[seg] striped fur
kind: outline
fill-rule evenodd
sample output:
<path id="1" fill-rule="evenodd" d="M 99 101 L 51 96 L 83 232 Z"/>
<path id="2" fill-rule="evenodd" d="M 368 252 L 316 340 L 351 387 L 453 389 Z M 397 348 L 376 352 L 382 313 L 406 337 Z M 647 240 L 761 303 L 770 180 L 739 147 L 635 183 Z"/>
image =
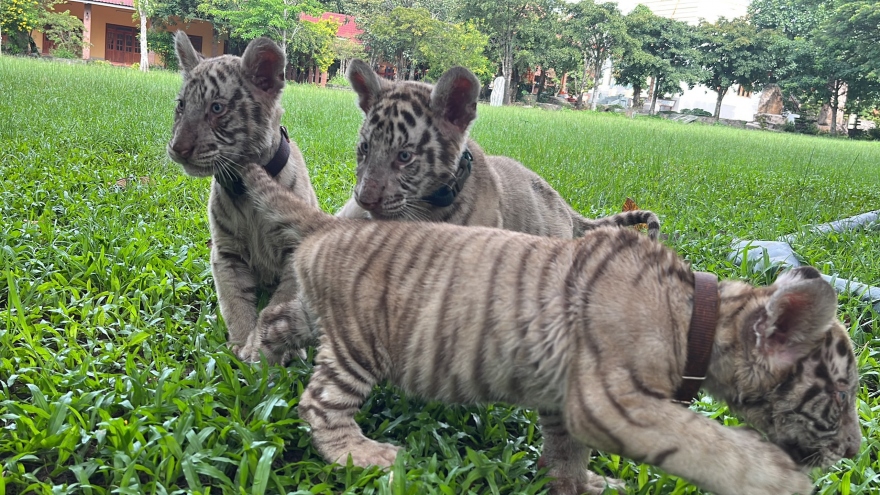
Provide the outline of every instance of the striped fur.
<path id="1" fill-rule="evenodd" d="M 390 82 L 377 76 L 365 62 L 356 59 L 350 66 L 348 77 L 359 97 L 359 104 L 365 115 L 360 132 L 357 154 L 357 182 L 353 196 L 337 214 L 344 217 L 445 222 L 459 225 L 495 227 L 538 235 L 566 238 L 579 237 L 586 231 L 603 226 L 629 226 L 647 222 L 650 237 L 657 238 L 660 221 L 655 214 L 646 210 L 623 213 L 595 220 L 588 219 L 575 212 L 547 182 L 517 161 L 503 156 L 488 156 L 468 135 L 468 129 L 475 119 L 479 82 L 473 73 L 462 67 L 454 67 L 443 74 L 435 86 L 417 82 Z M 423 199 L 454 178 L 465 148 L 473 155 L 472 172 L 453 203 L 443 207 L 432 205 Z"/>
<path id="2" fill-rule="evenodd" d="M 410 394 L 451 403 L 505 402 L 539 410 L 544 438 L 543 462 L 550 467 L 553 494 L 601 493 L 606 480 L 586 469 L 591 447 L 613 452 L 663 468 L 717 494 L 768 495 L 812 492 L 805 468 L 827 466 L 858 453 L 861 437 L 855 406 L 858 376 L 848 333 L 835 316 L 837 295 L 812 267 L 783 273 L 772 286 L 757 288 L 736 280 L 720 282 L 719 320 L 704 391 L 725 402 L 773 442 L 748 428 L 730 428 L 671 402 L 685 368 L 687 335 L 693 302 L 693 273 L 673 251 L 628 229 L 599 228 L 576 240 L 563 240 L 479 227 L 466 228 L 442 223 L 376 222 L 333 218 L 306 205 L 271 181 L 258 167 L 248 167 L 244 176 L 257 204 L 297 248 L 293 264 L 300 282 L 300 297 L 321 333 L 315 371 L 299 403 L 299 416 L 310 424 L 314 445 L 327 460 L 388 467 L 400 448 L 366 438 L 353 419 L 374 385 L 386 379 Z"/>
<path id="3" fill-rule="evenodd" d="M 285 58 L 283 53 L 270 39 L 262 38 L 252 41 L 241 57 L 226 55 L 205 60 L 193 48 L 186 34 L 179 30 L 175 38 L 175 46 L 184 78 L 174 118 L 173 135 L 167 146 L 168 155 L 190 175 L 198 177 L 212 176 L 234 181 L 243 163 L 254 162 L 264 165 L 270 161 L 281 143 L 280 122 L 283 111 L 280 102 L 284 82 L 281 76 Z M 284 270 L 285 260 L 292 250 L 291 245 L 274 242 L 270 229 L 248 196 L 232 193 L 214 179 L 211 186 L 208 210 L 212 243 L 211 266 L 221 312 L 229 333 L 229 345 L 242 360 L 258 360 L 263 344 L 258 330 L 257 303 L 259 290 L 273 291 L 269 304 L 261 314 L 261 327 L 267 326 L 278 313 L 289 313 L 289 307 L 297 305 L 296 295 L 297 285 L 292 270 Z M 295 143 L 291 142 L 288 162 L 275 179 L 310 208 L 317 208 L 317 199 L 311 185 L 303 158 Z M 271 361 L 282 361 L 284 357 L 267 352 Z"/>

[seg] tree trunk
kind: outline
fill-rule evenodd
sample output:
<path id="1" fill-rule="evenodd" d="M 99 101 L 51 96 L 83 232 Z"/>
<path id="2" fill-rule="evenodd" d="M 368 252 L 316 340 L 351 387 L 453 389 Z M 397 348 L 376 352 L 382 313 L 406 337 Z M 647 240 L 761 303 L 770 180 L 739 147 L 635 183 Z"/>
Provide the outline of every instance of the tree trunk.
<path id="1" fill-rule="evenodd" d="M 147 41 L 147 0 L 141 0 L 138 11 L 140 19 L 140 49 L 141 53 L 140 60 L 140 70 L 146 72 L 149 70 L 149 65 Z"/>
<path id="2" fill-rule="evenodd" d="M 576 86 L 578 93 L 576 107 L 580 109 L 584 107 L 583 94 L 585 91 L 589 68 L 589 62 L 588 53 L 584 51 L 583 57 L 583 61 L 584 67 L 580 84 Z"/>
<path id="3" fill-rule="evenodd" d="M 830 133 L 833 137 L 837 135 L 837 118 L 841 85 L 839 80 L 836 80 L 831 83 L 833 91 L 830 103 L 831 111 Z"/>
<path id="4" fill-rule="evenodd" d="M 633 111 L 640 110 L 642 106 L 641 97 L 641 89 L 642 91 L 641 83 L 633 83 Z"/>
<path id="5" fill-rule="evenodd" d="M 542 74 L 540 77 L 540 81 L 537 86 L 537 89 L 535 101 L 537 102 L 545 87 L 546 77 L 546 72 L 544 68 L 542 66 L 541 72 L 542 70 Z"/>
<path id="6" fill-rule="evenodd" d="M 401 74 L 405 68 L 403 67 L 404 59 L 402 54 L 398 56 L 396 62 L 396 67 L 394 79 L 396 81 L 401 81 Z"/>
<path id="7" fill-rule="evenodd" d="M 287 44 L 288 36 L 287 29 L 282 30 L 282 44 L 281 49 L 283 53 L 285 58 L 285 62 L 282 74 L 283 79 L 286 84 L 287 78 Z M 287 10 L 285 7 L 284 14 L 285 20 L 287 17 Z"/>
<path id="8" fill-rule="evenodd" d="M 594 82 L 593 89 L 591 97 L 591 110 L 595 111 L 597 107 L 598 92 L 600 77 L 601 68 L 603 61 L 600 56 L 596 56 Z"/>
<path id="9" fill-rule="evenodd" d="M 715 88 L 717 96 L 715 110 L 713 116 L 716 121 L 720 118 L 720 112 L 723 98 L 727 92 L 728 88 Z"/>
<path id="10" fill-rule="evenodd" d="M 505 40 L 503 47 L 502 66 L 502 71 L 506 82 L 505 89 L 503 96 L 502 105 L 509 105 L 511 101 L 513 74 L 513 61 L 512 48 L 513 40 L 511 34 L 510 39 Z"/>
<path id="11" fill-rule="evenodd" d="M 657 103 L 659 89 L 660 77 L 655 75 L 653 83 L 652 96 L 651 105 L 649 111 L 649 115 L 655 115 L 656 101 Z"/>

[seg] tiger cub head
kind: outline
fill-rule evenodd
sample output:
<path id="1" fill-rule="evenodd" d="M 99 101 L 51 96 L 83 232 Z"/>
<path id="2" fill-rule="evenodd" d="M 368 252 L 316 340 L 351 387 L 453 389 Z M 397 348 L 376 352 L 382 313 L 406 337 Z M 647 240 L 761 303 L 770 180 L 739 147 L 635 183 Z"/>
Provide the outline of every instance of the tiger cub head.
<path id="1" fill-rule="evenodd" d="M 472 72 L 462 67 L 454 67 L 445 72 L 434 86 L 418 82 L 391 82 L 381 78 L 364 61 L 356 60 L 351 63 L 347 76 L 358 96 L 359 105 L 365 115 L 357 147 L 357 182 L 353 198 L 376 219 L 418 219 L 433 206 L 426 199 L 455 179 L 466 144 L 469 128 L 476 117 L 476 107 L 480 86 L 478 79 Z"/>
<path id="2" fill-rule="evenodd" d="M 238 165 L 251 161 L 267 163 L 276 150 L 272 149 L 273 140 L 279 133 L 282 110 L 280 99 L 284 85 L 283 74 L 285 56 L 282 50 L 268 38 L 258 38 L 250 43 L 241 57 L 226 55 L 206 59 L 194 49 L 187 35 L 179 30 L 175 37 L 175 47 L 183 78 L 183 85 L 178 95 L 171 138 L 166 147 L 169 157 L 183 166 L 184 171 L 191 176 L 237 176 Z"/>
<path id="3" fill-rule="evenodd" d="M 859 382 L 857 365 L 849 335 L 836 316 L 837 294 L 813 267 L 800 267 L 784 273 L 769 287 L 753 289 L 741 283 L 722 284 L 719 333 L 726 345 L 716 347 L 707 383 L 710 391 L 723 382 L 714 392 L 724 396 L 731 409 L 791 455 L 794 461 L 806 468 L 830 466 L 843 457 L 853 458 L 860 450 L 861 434 L 856 405 Z"/>

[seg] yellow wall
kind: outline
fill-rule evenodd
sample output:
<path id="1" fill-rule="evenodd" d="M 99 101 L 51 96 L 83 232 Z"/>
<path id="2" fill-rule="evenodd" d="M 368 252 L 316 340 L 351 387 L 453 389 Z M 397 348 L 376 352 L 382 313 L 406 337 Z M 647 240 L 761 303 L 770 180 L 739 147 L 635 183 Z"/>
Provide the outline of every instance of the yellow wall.
<path id="1" fill-rule="evenodd" d="M 133 27 L 139 31 L 140 26 L 134 10 L 92 4 L 91 38 L 90 39 L 91 47 L 90 60 L 105 60 L 106 42 L 106 25 L 110 24 Z M 202 37 L 202 54 L 208 57 L 220 55 L 223 50 L 223 41 L 214 40 L 212 26 L 208 21 L 194 20 L 188 23 L 183 23 L 176 19 L 171 20 L 179 23 L 168 28 L 172 32 L 182 29 L 189 34 Z M 71 14 L 82 20 L 84 15 L 84 4 L 77 2 L 69 2 L 56 5 L 53 9 L 58 12 L 70 11 Z M 36 30 L 31 34 L 41 54 L 43 42 L 43 34 Z M 161 63 L 161 58 L 156 55 L 155 59 Z"/>
<path id="2" fill-rule="evenodd" d="M 92 5 L 91 40 L 91 59 L 97 59 L 101 60 L 105 59 L 106 45 L 106 25 L 110 24 L 133 27 L 139 30 L 139 21 L 135 21 L 133 15 L 136 13 L 132 10 L 127 10 L 95 5 Z"/>

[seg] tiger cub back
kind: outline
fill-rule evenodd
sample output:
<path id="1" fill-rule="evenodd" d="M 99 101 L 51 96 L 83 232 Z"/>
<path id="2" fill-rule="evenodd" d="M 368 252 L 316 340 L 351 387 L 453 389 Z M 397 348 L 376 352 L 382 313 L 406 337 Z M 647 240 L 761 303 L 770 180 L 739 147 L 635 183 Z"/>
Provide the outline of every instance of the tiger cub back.
<path id="1" fill-rule="evenodd" d="M 318 204 L 301 152 L 281 126 L 284 54 L 276 44 L 267 38 L 259 38 L 250 43 L 241 57 L 226 55 L 206 59 L 196 52 L 183 30 L 175 35 L 175 47 L 182 71 L 183 78 L 167 153 L 187 174 L 197 177 L 213 176 L 208 204 L 208 213 L 212 243 L 211 267 L 221 312 L 227 327 L 229 344 L 242 360 L 258 360 L 260 351 L 266 351 L 271 362 L 285 359 L 265 349 L 258 330 L 257 303 L 259 291 L 272 291 L 272 296 L 261 318 L 270 319 L 289 312 L 288 307 L 297 305 L 295 280 L 292 271 L 284 269 L 285 261 L 292 251 L 292 245 L 276 243 L 239 178 L 244 163 L 256 162 L 273 174 L 276 181 L 309 207 L 316 208 Z"/>
<path id="2" fill-rule="evenodd" d="M 442 223 L 376 222 L 336 219 L 309 208 L 268 178 L 257 166 L 245 171 L 245 180 L 259 208 L 278 226 L 278 234 L 299 245 L 293 265 L 301 283 L 300 296 L 321 332 L 315 370 L 299 403 L 299 416 L 309 423 L 315 448 L 330 462 L 352 461 L 356 466 L 391 466 L 400 448 L 366 438 L 353 418 L 376 384 L 386 380 L 413 395 L 455 403 L 501 401 L 538 409 L 544 440 L 542 460 L 550 469 L 552 494 L 601 494 L 606 484 L 622 489 L 622 484 L 586 470 L 591 447 L 655 465 L 720 495 L 810 494 L 812 483 L 805 470 L 827 466 L 859 452 L 861 434 L 855 404 L 859 384 L 856 362 L 847 331 L 836 317 L 837 294 L 815 269 L 807 267 L 785 272 L 770 287 L 755 287 L 735 280 L 711 285 L 717 297 L 717 317 L 703 389 L 722 401 L 771 440 L 748 428 L 730 428 L 672 401 L 685 378 L 690 324 L 695 305 L 695 275 L 673 251 L 629 229 L 600 228 L 572 241 L 478 227 L 466 228 Z"/>
<path id="3" fill-rule="evenodd" d="M 650 211 L 629 212 L 595 220 L 585 218 L 573 210 L 547 182 L 517 161 L 507 157 L 487 155 L 469 136 L 469 128 L 475 119 L 480 83 L 472 72 L 462 67 L 454 67 L 443 74 L 435 86 L 411 81 L 393 83 L 381 78 L 363 61 L 355 59 L 350 66 L 348 77 L 359 98 L 359 105 L 364 113 L 357 149 L 357 182 L 352 197 L 337 214 L 344 217 L 445 222 L 459 225 L 495 227 L 538 235 L 566 238 L 581 236 L 585 231 L 601 226 L 626 226 L 647 223 L 650 237 L 655 239 L 659 231 L 659 219 Z"/>

